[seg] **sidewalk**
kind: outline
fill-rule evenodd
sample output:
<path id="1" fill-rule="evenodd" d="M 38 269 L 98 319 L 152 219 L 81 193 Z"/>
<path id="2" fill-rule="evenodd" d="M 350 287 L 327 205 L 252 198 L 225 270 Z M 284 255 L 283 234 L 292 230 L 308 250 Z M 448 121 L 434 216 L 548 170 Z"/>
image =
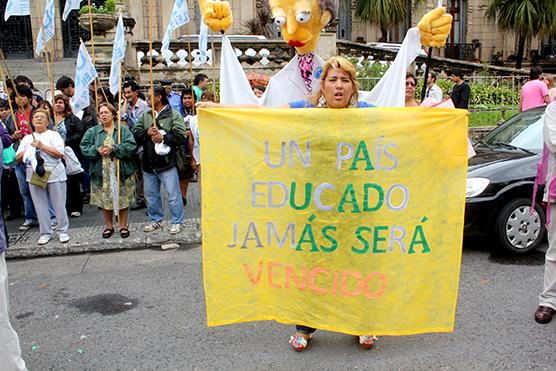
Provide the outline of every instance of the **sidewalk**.
<path id="1" fill-rule="evenodd" d="M 9 238 L 9 247 L 6 253 L 6 258 L 18 258 L 73 254 L 95 251 L 105 251 L 129 249 L 161 248 L 162 245 L 173 244 L 182 245 L 201 244 L 199 185 L 199 183 L 190 183 L 185 211 L 186 218 L 181 233 L 171 236 L 167 231 L 169 227 L 169 218 L 167 210 L 163 230 L 144 234 L 143 228 L 149 221 L 145 209 L 130 211 L 129 220 L 130 238 L 122 239 L 119 235 L 117 228 L 111 238 L 107 239 L 101 238 L 104 227 L 101 211 L 93 205 L 85 205 L 83 215 L 78 218 L 70 218 L 70 227 L 69 232 L 71 239 L 68 243 L 62 244 L 56 238 L 50 241 L 47 245 L 41 246 L 37 244 L 39 233 L 38 227 L 34 227 L 25 232 L 18 231 L 18 227 L 23 223 L 24 218 L 6 222 Z"/>

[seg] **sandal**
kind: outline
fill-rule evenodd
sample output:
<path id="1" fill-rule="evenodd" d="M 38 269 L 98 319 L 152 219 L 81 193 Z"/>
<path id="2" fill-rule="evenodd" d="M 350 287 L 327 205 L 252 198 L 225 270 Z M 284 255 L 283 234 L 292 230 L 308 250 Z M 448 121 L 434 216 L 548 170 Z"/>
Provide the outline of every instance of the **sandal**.
<path id="1" fill-rule="evenodd" d="M 107 239 L 111 237 L 114 232 L 114 229 L 112 228 L 107 228 L 103 231 L 102 236 L 103 238 Z"/>
<path id="2" fill-rule="evenodd" d="M 130 233 L 127 227 L 125 228 L 121 228 L 119 234 L 120 232 L 120 237 L 123 238 L 128 238 L 130 235 Z"/>
<path id="3" fill-rule="evenodd" d="M 377 337 L 373 335 L 362 335 L 364 336 L 359 336 L 359 343 L 361 347 L 362 348 L 367 350 L 372 348 L 377 340 Z"/>
<path id="4" fill-rule="evenodd" d="M 295 351 L 300 352 L 304 350 L 308 345 L 309 340 L 312 338 L 312 334 L 303 334 L 297 333 L 293 336 L 291 336 L 289 343 L 290 343 Z"/>

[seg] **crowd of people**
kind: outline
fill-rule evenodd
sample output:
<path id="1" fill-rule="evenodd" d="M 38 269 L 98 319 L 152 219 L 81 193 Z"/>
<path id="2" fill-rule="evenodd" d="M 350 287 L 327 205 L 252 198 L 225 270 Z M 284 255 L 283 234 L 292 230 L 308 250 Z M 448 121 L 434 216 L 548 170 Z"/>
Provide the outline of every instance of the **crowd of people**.
<path id="1" fill-rule="evenodd" d="M 22 219 L 19 231 L 25 231 L 38 226 L 40 233 L 38 244 L 44 245 L 57 236 L 61 243 L 70 241 L 70 219 L 82 216 L 84 204 L 90 203 L 101 209 L 105 225 L 102 237 L 111 238 L 116 220 L 121 238 L 129 237 L 128 215 L 130 210 L 146 209 L 151 222 L 144 227 L 144 232 L 151 232 L 163 227 L 163 202 L 161 196 L 161 186 L 166 190 L 171 218 L 168 234 L 179 234 L 184 218 L 184 209 L 189 182 L 198 182 L 200 161 L 199 140 L 195 106 L 196 101 L 215 101 L 214 93 L 207 91 L 209 78 L 201 73 L 195 78 L 191 87 L 186 87 L 179 93 L 173 90 L 171 80 L 163 80 L 145 95 L 134 78 L 127 78 L 122 87 L 121 102 L 107 89 L 90 86 L 91 104 L 80 112 L 73 112 L 70 102 L 75 93 L 75 83 L 70 77 L 62 76 L 57 81 L 52 104 L 35 92 L 33 82 L 23 75 L 5 82 L 6 91 L 0 98 L 0 134 L 7 139 L 3 150 L 2 205 L 6 220 Z"/>

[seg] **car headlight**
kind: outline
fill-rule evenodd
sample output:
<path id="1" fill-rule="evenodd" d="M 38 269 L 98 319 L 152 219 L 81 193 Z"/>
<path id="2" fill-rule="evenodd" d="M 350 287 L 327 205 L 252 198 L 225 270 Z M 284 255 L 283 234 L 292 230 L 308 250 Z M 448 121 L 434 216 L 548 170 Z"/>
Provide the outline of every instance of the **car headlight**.
<path id="1" fill-rule="evenodd" d="M 490 182 L 490 180 L 486 178 L 467 178 L 466 189 L 466 198 L 478 196 L 479 195 L 486 189 Z"/>

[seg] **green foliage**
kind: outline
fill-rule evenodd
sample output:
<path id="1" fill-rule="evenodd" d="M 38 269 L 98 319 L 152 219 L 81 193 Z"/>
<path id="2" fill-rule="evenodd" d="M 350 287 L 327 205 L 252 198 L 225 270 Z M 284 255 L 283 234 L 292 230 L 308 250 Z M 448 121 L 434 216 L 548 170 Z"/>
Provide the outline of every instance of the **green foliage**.
<path id="1" fill-rule="evenodd" d="M 87 14 L 91 13 L 96 14 L 115 14 L 116 10 L 116 0 L 106 0 L 104 4 L 105 5 L 99 6 L 92 4 L 90 8 L 88 5 L 84 6 L 80 9 L 80 14 Z"/>

